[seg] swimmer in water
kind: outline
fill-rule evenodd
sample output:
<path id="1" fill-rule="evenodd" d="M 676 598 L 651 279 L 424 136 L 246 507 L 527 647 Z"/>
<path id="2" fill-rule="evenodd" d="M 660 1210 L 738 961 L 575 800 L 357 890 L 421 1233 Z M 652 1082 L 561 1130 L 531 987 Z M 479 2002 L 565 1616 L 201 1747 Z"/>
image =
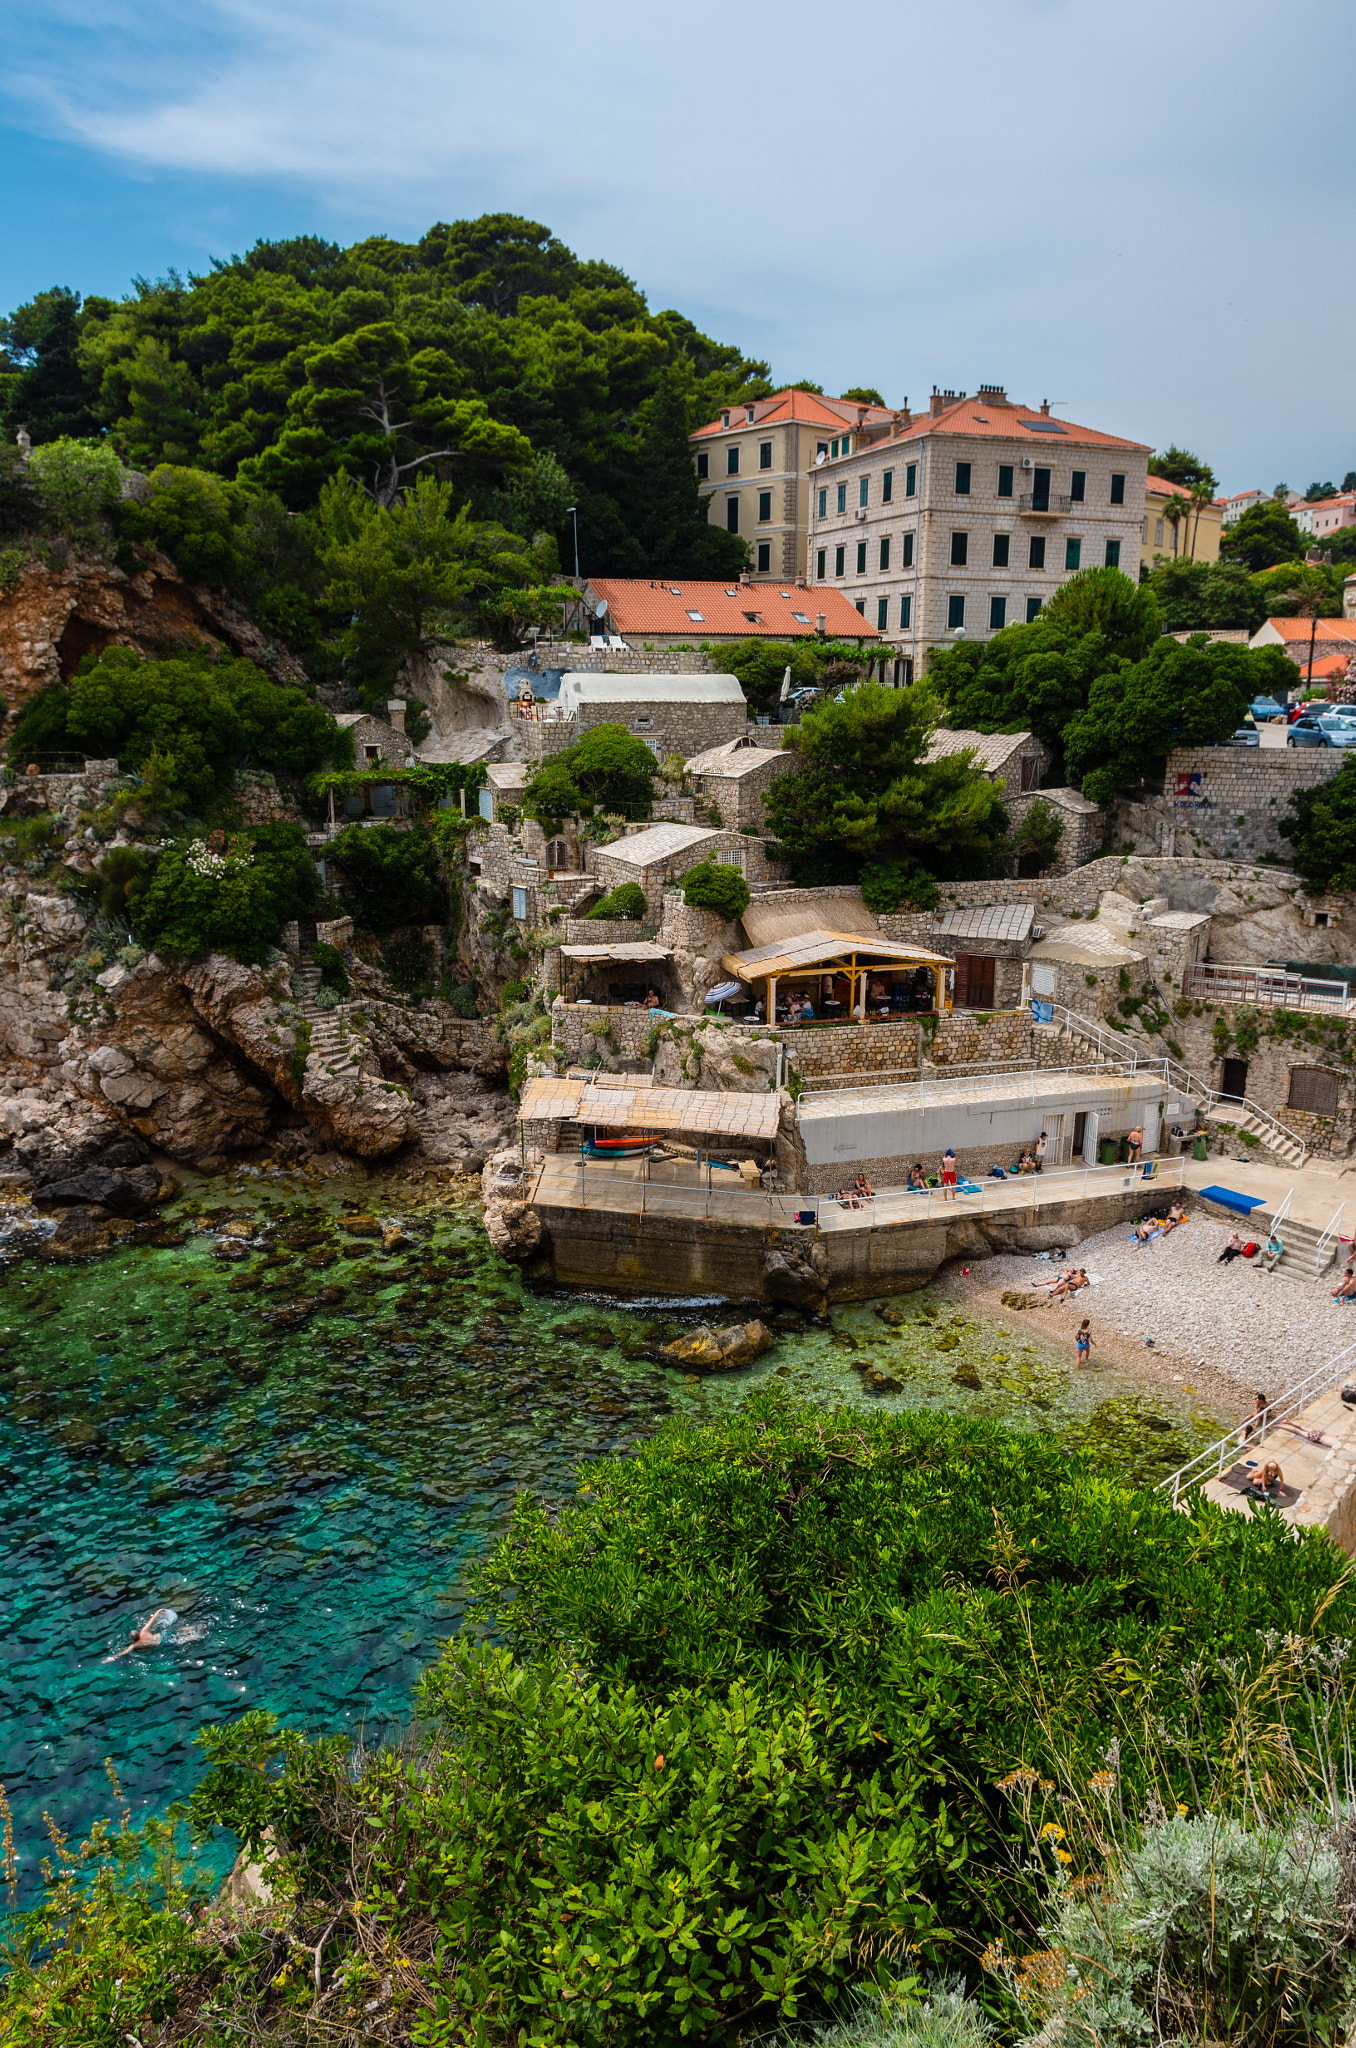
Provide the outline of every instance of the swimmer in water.
<path id="1" fill-rule="evenodd" d="M 160 1646 L 164 1639 L 164 1634 L 178 1619 L 176 1610 L 161 1607 L 155 1610 L 145 1623 L 131 1630 L 128 1644 L 105 1661 L 115 1661 L 138 1650 Z M 157 1626 L 162 1632 L 156 1633 Z"/>

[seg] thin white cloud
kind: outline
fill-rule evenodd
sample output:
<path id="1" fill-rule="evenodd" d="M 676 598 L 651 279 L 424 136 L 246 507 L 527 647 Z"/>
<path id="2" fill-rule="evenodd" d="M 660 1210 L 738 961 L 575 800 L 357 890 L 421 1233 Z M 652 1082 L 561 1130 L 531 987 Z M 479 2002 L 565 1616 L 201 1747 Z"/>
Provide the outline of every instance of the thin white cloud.
<path id="1" fill-rule="evenodd" d="M 1343 132 L 1356 19 L 1345 0 L 1314 0 L 1293 25 L 1264 0 L 1143 0 L 1134 13 L 1100 0 L 848 0 L 836 9 L 789 0 L 776 12 L 695 0 L 679 15 L 624 0 L 502 0 L 492 9 L 458 0 L 200 0 L 191 14 L 162 0 L 32 0 L 12 13 L 6 92 L 17 119 L 145 177 L 205 176 L 238 195 L 253 184 L 287 188 L 352 231 L 416 235 L 430 220 L 493 209 L 532 214 L 585 253 L 621 262 L 659 304 L 676 304 L 791 374 L 877 383 L 893 398 L 996 378 L 1029 397 L 1064 396 L 1070 413 L 1150 441 L 1192 437 L 1218 451 L 1232 482 L 1305 464 L 1285 449 L 1331 447 L 1331 462 L 1356 463 L 1356 417 L 1345 394 L 1355 288 L 1346 275 L 1351 177 L 1334 152 L 1320 180 L 1304 138 Z M 1322 281 L 1306 320 L 1303 276 Z"/>

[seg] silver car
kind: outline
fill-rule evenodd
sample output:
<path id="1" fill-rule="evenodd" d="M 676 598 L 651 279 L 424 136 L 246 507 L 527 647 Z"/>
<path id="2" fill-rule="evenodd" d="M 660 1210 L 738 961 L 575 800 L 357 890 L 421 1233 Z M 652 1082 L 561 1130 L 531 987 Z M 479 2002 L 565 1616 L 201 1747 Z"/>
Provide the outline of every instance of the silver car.
<path id="1" fill-rule="evenodd" d="M 1327 745 L 1331 747 L 1344 747 L 1356 745 L 1356 722 L 1335 716 L 1324 716 L 1319 722 Z"/>
<path id="2" fill-rule="evenodd" d="M 1243 726 L 1236 730 L 1231 737 L 1229 744 L 1233 746 L 1248 747 L 1260 747 L 1260 737 L 1255 726 Z"/>

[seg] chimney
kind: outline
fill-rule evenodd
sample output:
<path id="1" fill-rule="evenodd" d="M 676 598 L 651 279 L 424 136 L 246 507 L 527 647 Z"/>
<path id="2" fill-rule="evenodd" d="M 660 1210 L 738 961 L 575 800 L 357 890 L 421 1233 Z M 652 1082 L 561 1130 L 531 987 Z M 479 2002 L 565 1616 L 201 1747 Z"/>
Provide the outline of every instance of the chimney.
<path id="1" fill-rule="evenodd" d="M 741 571 L 740 579 L 741 585 L 746 586 L 751 585 L 751 571 L 746 568 Z"/>
<path id="2" fill-rule="evenodd" d="M 1006 406 L 1008 402 L 1004 386 L 980 384 L 976 393 L 976 400 L 981 403 L 986 403 L 998 406 Z"/>
<path id="3" fill-rule="evenodd" d="M 802 589 L 807 588 L 807 578 L 804 576 L 798 576 L 795 580 L 795 587 Z"/>
<path id="4" fill-rule="evenodd" d="M 1050 400 L 1044 399 L 1041 404 L 1040 411 L 1042 417 L 1050 417 Z"/>
<path id="5" fill-rule="evenodd" d="M 857 426 L 859 431 L 864 427 L 867 408 L 863 405 L 859 405 L 856 410 L 857 412 Z"/>
<path id="6" fill-rule="evenodd" d="M 940 415 L 944 408 L 945 400 L 934 384 L 929 406 L 930 416 L 935 418 Z"/>
<path id="7" fill-rule="evenodd" d="M 390 723 L 395 730 L 403 734 L 405 730 L 406 699 L 394 699 L 387 702 L 387 706 Z"/>
<path id="8" fill-rule="evenodd" d="M 825 636 L 826 628 L 826 615 L 822 613 L 816 614 L 815 625 L 816 632 L 821 638 Z"/>

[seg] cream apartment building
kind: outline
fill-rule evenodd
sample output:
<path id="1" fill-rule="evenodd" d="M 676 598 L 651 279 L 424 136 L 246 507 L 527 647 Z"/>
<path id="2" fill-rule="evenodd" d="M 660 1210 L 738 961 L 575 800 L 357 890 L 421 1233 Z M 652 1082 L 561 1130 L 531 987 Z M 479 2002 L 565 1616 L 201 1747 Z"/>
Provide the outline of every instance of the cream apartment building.
<path id="1" fill-rule="evenodd" d="M 690 436 L 709 521 L 745 538 L 750 546 L 751 571 L 754 579 L 784 581 L 806 576 L 806 535 L 810 489 L 808 473 L 820 453 L 836 461 L 870 441 L 895 431 L 907 413 L 788 389 L 754 402 L 729 408 Z"/>
<path id="2" fill-rule="evenodd" d="M 867 445 L 816 460 L 810 480 L 809 581 L 843 590 L 863 617 L 897 647 L 899 681 L 921 673 L 931 650 L 964 638 L 984 640 L 1005 626 L 1031 620 L 1060 584 L 1081 568 L 1110 565 L 1138 577 L 1149 447 L 1051 416 L 1048 403 L 1037 409 L 1015 404 L 1000 387 L 982 386 L 974 397 L 934 392 L 928 412 Z"/>
<path id="3" fill-rule="evenodd" d="M 1185 557 L 1206 564 L 1218 563 L 1224 526 L 1223 503 L 1217 500 L 1193 506 L 1185 519 L 1174 521 L 1167 512 L 1175 497 L 1189 497 L 1189 493 L 1171 481 L 1150 473 L 1146 480 L 1146 499 L 1141 541 L 1141 559 L 1150 569 L 1163 560 Z"/>

